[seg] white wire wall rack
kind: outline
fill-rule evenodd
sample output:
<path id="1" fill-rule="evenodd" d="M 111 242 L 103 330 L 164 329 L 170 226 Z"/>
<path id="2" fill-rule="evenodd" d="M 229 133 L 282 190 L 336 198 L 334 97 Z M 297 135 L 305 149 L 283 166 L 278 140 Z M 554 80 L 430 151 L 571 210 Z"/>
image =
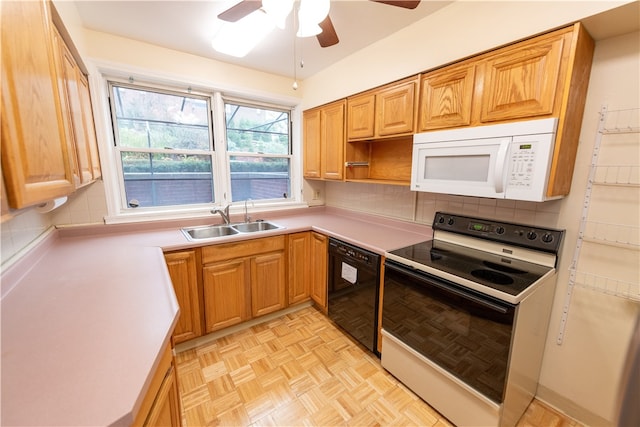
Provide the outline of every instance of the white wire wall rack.
<path id="1" fill-rule="evenodd" d="M 640 156 L 637 151 L 640 147 L 640 108 L 617 110 L 608 110 L 607 106 L 603 106 L 600 111 L 599 124 L 592 155 L 588 181 L 583 204 L 577 240 L 569 272 L 569 279 L 557 341 L 560 346 L 563 341 L 573 290 L 578 287 L 640 303 L 640 278 L 638 272 L 640 256 L 640 219 L 632 208 L 626 215 L 624 209 L 612 216 L 625 219 L 620 222 L 610 222 L 591 218 L 590 211 L 606 212 L 608 208 L 607 203 L 614 196 L 623 200 L 637 198 L 640 190 Z M 620 265 L 609 265 L 605 268 L 597 263 L 580 262 L 584 244 L 598 246 L 601 254 L 605 254 Z M 608 156 L 602 156 L 601 149 L 606 149 L 608 145 L 611 149 Z M 627 277 L 614 277 L 623 271 L 628 272 Z"/>

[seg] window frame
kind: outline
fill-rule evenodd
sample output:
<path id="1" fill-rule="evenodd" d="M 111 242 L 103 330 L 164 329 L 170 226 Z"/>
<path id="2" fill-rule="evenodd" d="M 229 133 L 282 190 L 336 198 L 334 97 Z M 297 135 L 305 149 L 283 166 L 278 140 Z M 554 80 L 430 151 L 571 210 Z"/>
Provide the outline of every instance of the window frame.
<path id="1" fill-rule="evenodd" d="M 156 154 L 166 154 L 177 155 L 181 154 L 210 156 L 212 169 L 213 202 L 214 206 L 217 200 L 216 187 L 216 171 L 218 162 L 216 160 L 215 139 L 213 131 L 212 100 L 210 95 L 191 91 L 181 92 L 174 89 L 161 88 L 144 83 L 134 84 L 129 81 L 123 82 L 118 79 L 107 79 L 108 92 L 110 101 L 109 108 L 114 145 L 116 169 L 118 173 L 120 211 L 125 214 L 129 212 L 155 212 L 172 211 L 181 208 L 206 208 L 213 203 L 199 203 L 176 205 L 137 207 L 130 207 L 125 188 L 124 169 L 122 158 L 122 152 L 132 152 Z M 178 96 L 187 96 L 205 101 L 207 105 L 207 124 L 209 131 L 209 140 L 208 149 L 180 149 L 142 148 L 124 146 L 120 144 L 116 122 L 116 107 L 112 96 L 114 95 L 113 86 L 149 92 Z"/>
<path id="2" fill-rule="evenodd" d="M 108 69 L 100 69 L 100 75 L 93 78 L 102 90 L 95 92 L 101 114 L 96 112 L 98 127 L 104 129 L 106 136 L 105 143 L 100 145 L 105 195 L 107 199 L 107 215 L 104 223 L 116 223 L 210 217 L 212 209 L 230 206 L 232 213 L 244 212 L 244 202 L 230 202 L 231 185 L 229 155 L 227 151 L 226 126 L 224 112 L 224 103 L 229 102 L 269 109 L 289 111 L 290 193 L 287 199 L 252 200 L 251 207 L 252 211 L 267 211 L 308 207 L 302 198 L 301 138 L 300 121 L 302 117 L 299 102 L 294 102 L 290 99 L 284 100 L 280 97 L 267 98 L 262 94 L 241 93 L 236 90 L 227 93 L 210 85 L 199 85 L 195 89 L 183 79 L 170 79 L 145 76 L 132 77 L 130 73 Z M 116 148 L 115 131 L 112 119 L 111 91 L 110 82 L 125 85 L 130 85 L 134 88 L 144 88 L 181 95 L 187 93 L 211 98 L 209 103 L 212 132 L 212 157 L 214 192 L 214 203 L 195 205 L 183 205 L 129 208 L 125 208 L 126 202 L 122 165 L 118 158 L 121 151 Z M 126 147 L 119 148 L 128 151 Z"/>
<path id="3" fill-rule="evenodd" d="M 293 191 L 292 172 L 293 166 L 293 148 L 292 125 L 292 109 L 274 105 L 254 102 L 233 97 L 227 97 L 222 95 L 223 107 L 223 113 L 225 120 L 224 133 L 225 131 L 225 159 L 229 168 L 228 176 L 229 178 L 229 191 L 231 191 L 231 176 L 230 168 L 232 156 L 263 158 L 285 158 L 289 159 L 289 182 L 290 180 L 288 195 L 287 199 L 291 198 L 291 194 Z M 287 154 L 277 154 L 253 152 L 229 151 L 228 146 L 226 115 L 226 104 L 231 104 L 243 107 L 266 109 L 273 111 L 278 111 L 288 114 L 289 120 L 287 124 L 288 132 L 288 139 Z M 274 203 L 283 202 L 285 198 L 273 198 L 269 199 L 260 199 L 256 200 L 252 199 L 252 203 Z M 232 203 L 238 203 L 242 200 L 237 200 Z M 231 192 L 231 199 L 233 199 L 233 193 Z"/>

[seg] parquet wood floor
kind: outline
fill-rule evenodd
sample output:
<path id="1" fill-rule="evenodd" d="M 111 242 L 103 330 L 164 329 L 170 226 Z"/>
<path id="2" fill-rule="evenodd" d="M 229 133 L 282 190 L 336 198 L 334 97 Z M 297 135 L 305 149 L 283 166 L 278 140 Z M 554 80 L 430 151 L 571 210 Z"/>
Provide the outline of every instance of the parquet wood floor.
<path id="1" fill-rule="evenodd" d="M 344 334 L 321 313 L 312 307 L 307 307 L 177 354 L 176 360 L 184 426 L 431 426 L 452 426 L 445 418 L 415 395 L 381 367 L 379 360 Z M 579 427 L 577 424 L 534 400 L 517 427 Z"/>

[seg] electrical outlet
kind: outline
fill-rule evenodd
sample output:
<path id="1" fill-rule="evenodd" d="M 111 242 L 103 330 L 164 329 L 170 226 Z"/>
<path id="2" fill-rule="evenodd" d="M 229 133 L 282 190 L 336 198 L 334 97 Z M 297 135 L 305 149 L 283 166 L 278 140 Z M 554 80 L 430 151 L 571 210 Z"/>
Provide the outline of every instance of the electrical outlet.
<path id="1" fill-rule="evenodd" d="M 320 199 L 320 190 L 316 190 L 314 191 L 314 195 L 313 199 L 315 200 Z"/>

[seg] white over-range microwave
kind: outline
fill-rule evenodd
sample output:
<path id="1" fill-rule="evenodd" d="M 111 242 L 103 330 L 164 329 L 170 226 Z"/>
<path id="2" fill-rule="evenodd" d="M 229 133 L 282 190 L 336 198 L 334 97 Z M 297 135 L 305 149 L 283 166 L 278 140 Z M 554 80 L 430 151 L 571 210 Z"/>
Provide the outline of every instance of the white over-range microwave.
<path id="1" fill-rule="evenodd" d="M 505 199 L 532 201 L 543 201 L 555 198 L 546 196 L 549 173 L 553 156 L 557 122 L 555 118 L 510 123 L 423 133 L 414 135 L 413 143 L 411 189 L 415 191 Z"/>

